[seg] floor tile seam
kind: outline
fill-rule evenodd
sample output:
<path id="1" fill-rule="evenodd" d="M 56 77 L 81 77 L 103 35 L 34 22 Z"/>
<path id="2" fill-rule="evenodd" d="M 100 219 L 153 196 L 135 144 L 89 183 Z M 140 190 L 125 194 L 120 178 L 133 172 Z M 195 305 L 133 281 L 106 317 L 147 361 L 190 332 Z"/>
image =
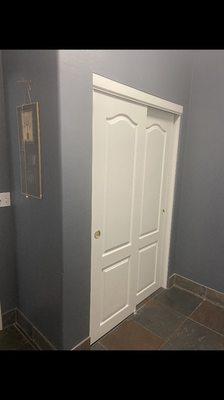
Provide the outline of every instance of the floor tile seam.
<path id="1" fill-rule="evenodd" d="M 208 327 L 208 326 L 204 324 L 199 322 L 199 321 L 194 320 L 192 317 L 194 313 L 198 310 L 202 303 L 202 301 L 188 317 L 188 319 L 199 324 L 200 325 L 212 331 L 213 332 L 218 334 L 222 336 L 223 338 L 224 336 L 224 335 L 213 329 Z M 203 300 L 203 302 L 205 301 L 207 300 Z"/>
<path id="2" fill-rule="evenodd" d="M 185 317 L 183 320 L 176 328 L 169 336 L 166 340 L 164 344 L 161 346 L 165 346 L 175 334 L 183 325 L 188 319 L 188 317 L 187 316 L 183 316 Z"/>
<path id="3" fill-rule="evenodd" d="M 220 309 L 224 310 L 224 305 L 222 305 L 218 303 L 217 303 L 205 298 L 204 301 L 206 301 L 216 306 L 222 308 Z"/>
<path id="4" fill-rule="evenodd" d="M 204 301 L 208 301 L 210 303 L 222 308 L 223 310 L 224 308 L 224 304 L 222 305 L 221 303 L 214 301 L 213 301 L 208 298 L 207 299 L 207 294 L 203 295 L 199 295 L 194 292 L 180 286 L 176 284 L 175 284 L 171 287 L 177 287 L 177 288 L 187 292 L 190 294 L 191 294 L 197 297 L 202 299 Z"/>
<path id="5" fill-rule="evenodd" d="M 181 315 L 182 316 L 187 317 L 189 316 L 185 314 L 180 311 L 175 310 L 172 306 L 165 304 L 164 305 L 161 301 L 157 300 L 160 304 L 161 305 L 168 308 L 169 309 L 176 313 Z M 190 315 L 199 307 L 204 300 L 201 297 L 201 301 L 196 307 L 193 312 L 188 315 Z"/>
<path id="6" fill-rule="evenodd" d="M 190 320 L 190 321 L 195 323 L 203 327 L 216 334 L 217 334 L 223 338 L 224 338 L 224 335 L 217 331 L 211 328 L 206 325 L 205 325 L 200 322 L 195 320 L 190 317 L 187 318 Z"/>
<path id="7" fill-rule="evenodd" d="M 205 296 L 199 295 L 196 293 L 185 288 L 183 288 L 183 287 L 176 284 L 171 287 L 175 287 L 192 295 L 203 300 L 205 300 Z"/>
<path id="8" fill-rule="evenodd" d="M 157 338 L 162 340 L 164 343 L 164 338 L 163 338 L 159 335 L 156 333 L 155 333 L 149 328 L 145 326 L 140 322 L 136 321 L 133 322 L 137 323 L 141 328 L 143 328 L 152 334 L 152 336 L 158 337 Z"/>
<path id="9" fill-rule="evenodd" d="M 10 326 L 14 326 L 14 327 L 25 339 L 26 340 L 22 341 L 23 342 L 17 345 L 19 346 L 15 345 L 17 346 L 11 349 L 2 349 L 2 351 L 6 350 L 7 352 L 8 350 L 11 351 L 9 350 L 14 351 L 19 350 L 21 347 L 22 346 L 26 344 L 30 344 L 30 343 L 25 336 L 18 328 L 15 324 L 14 324 Z M 4 336 L 7 336 L 7 332 L 6 331 Z"/>
<path id="10" fill-rule="evenodd" d="M 17 323 L 14 323 L 13 325 L 17 330 L 24 338 L 25 339 L 25 343 L 23 344 L 27 343 L 31 345 L 35 348 L 35 346 L 28 336 L 29 335 L 26 335 Z"/>
<path id="11" fill-rule="evenodd" d="M 161 293 L 161 292 L 154 295 L 152 295 L 152 297 L 143 303 L 142 306 L 138 307 L 137 311 L 136 309 L 137 312 L 147 305 L 147 303 L 148 303 L 152 302 L 150 301 L 156 298 L 157 296 L 161 294 Z M 165 288 L 164 290 L 166 290 Z"/>
<path id="12" fill-rule="evenodd" d="M 98 344 L 100 344 L 105 350 L 109 350 L 108 349 L 99 339 Z M 96 341 L 96 343 L 97 343 L 97 342 Z"/>

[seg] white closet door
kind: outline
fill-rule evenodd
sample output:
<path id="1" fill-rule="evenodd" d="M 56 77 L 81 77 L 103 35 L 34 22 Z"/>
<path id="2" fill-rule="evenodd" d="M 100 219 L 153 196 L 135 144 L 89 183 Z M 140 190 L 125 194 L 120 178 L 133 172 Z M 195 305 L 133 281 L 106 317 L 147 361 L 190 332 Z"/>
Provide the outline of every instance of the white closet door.
<path id="1" fill-rule="evenodd" d="M 145 136 L 145 130 L 147 118 L 147 107 L 99 92 L 93 92 L 93 138 L 92 183 L 92 258 L 91 291 L 91 309 L 90 334 L 92 343 L 119 323 L 134 311 L 136 300 L 136 285 L 137 279 L 138 249 L 139 226 L 141 207 L 141 200 L 142 152 L 142 148 Z"/>
<path id="2" fill-rule="evenodd" d="M 166 215 L 167 195 L 169 187 L 172 157 L 174 124 L 174 118 L 173 114 L 151 108 L 148 108 L 147 122 L 144 132 L 144 140 L 141 144 L 142 164 L 142 173 L 139 178 L 141 181 L 141 212 L 139 224 L 138 246 L 137 277 L 137 294 L 136 305 L 142 301 L 161 286 L 161 279 L 163 256 L 164 238 L 166 219 Z"/>
<path id="3" fill-rule="evenodd" d="M 174 146 L 174 115 L 107 94 L 95 91 L 93 95 L 93 148 L 92 171 L 92 240 L 91 305 L 90 334 L 92 343 L 102 336 L 133 312 L 136 305 L 147 297 L 162 285 L 163 257 L 164 244 L 166 239 L 167 200 L 170 186 Z"/>

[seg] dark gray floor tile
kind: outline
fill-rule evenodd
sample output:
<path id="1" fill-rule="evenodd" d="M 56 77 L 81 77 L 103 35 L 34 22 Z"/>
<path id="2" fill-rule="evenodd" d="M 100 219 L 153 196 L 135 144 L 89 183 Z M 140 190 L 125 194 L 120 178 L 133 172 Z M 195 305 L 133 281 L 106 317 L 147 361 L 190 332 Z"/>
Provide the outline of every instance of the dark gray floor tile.
<path id="1" fill-rule="evenodd" d="M 26 342 L 26 338 L 17 330 L 15 326 L 9 326 L 9 327 L 0 332 L 0 350 L 14 350 L 20 347 Z"/>
<path id="2" fill-rule="evenodd" d="M 151 332 L 143 327 L 139 324 L 134 321 L 126 321 L 121 324 L 118 328 L 110 332 L 101 339 L 102 344 L 109 350 L 155 350 L 161 347 L 164 342 L 161 338 Z"/>
<path id="3" fill-rule="evenodd" d="M 166 344 L 161 347 L 161 350 L 224 350 L 224 337 L 214 332 L 199 324 L 187 319 L 183 324 L 171 337 Z"/>
<path id="4" fill-rule="evenodd" d="M 38 349 L 34 347 L 31 343 L 27 342 L 25 342 L 22 346 L 15 350 L 22 351 L 37 351 Z"/>
<path id="5" fill-rule="evenodd" d="M 158 295 L 164 291 L 165 291 L 165 289 L 161 287 L 161 288 L 158 289 L 153 293 L 149 296 L 136 306 L 136 310 L 140 309 L 141 308 L 150 301 L 154 298 L 158 296 Z"/>
<path id="6" fill-rule="evenodd" d="M 190 315 L 203 300 L 200 298 L 194 295 L 183 290 L 173 286 L 173 287 L 164 291 L 156 297 L 156 300 L 160 302 L 160 303 L 170 307 L 174 310 L 181 313 L 182 314 L 187 316 Z"/>
<path id="7" fill-rule="evenodd" d="M 190 318 L 202 324 L 211 329 L 216 331 L 221 334 L 224 335 L 224 308 L 216 305 L 207 301 L 204 301 L 195 311 L 191 316 Z"/>
<path id="8" fill-rule="evenodd" d="M 214 303 L 215 303 L 220 306 L 224 307 L 224 293 L 218 292 L 212 289 L 208 288 L 207 287 L 206 295 L 206 299 Z"/>
<path id="9" fill-rule="evenodd" d="M 157 335 L 166 340 L 174 331 L 184 320 L 186 317 L 178 313 L 172 309 L 162 304 L 157 301 L 152 299 L 152 300 L 139 310 L 133 319 Z"/>
<path id="10" fill-rule="evenodd" d="M 107 349 L 99 343 L 98 342 L 96 343 L 93 345 L 92 345 L 90 350 L 97 351 L 104 351 Z"/>

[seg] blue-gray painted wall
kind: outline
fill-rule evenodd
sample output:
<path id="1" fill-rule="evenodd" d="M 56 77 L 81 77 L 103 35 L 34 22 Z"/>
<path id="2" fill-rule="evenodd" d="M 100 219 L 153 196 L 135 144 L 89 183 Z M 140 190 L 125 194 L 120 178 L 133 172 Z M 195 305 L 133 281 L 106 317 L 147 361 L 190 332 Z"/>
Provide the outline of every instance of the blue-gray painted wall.
<path id="1" fill-rule="evenodd" d="M 18 294 L 18 307 L 44 335 L 59 348 L 62 344 L 62 210 L 61 173 L 59 139 L 59 119 L 60 111 L 58 107 L 58 67 L 56 51 L 33 50 L 16 50 L 12 51 L 3 51 L 7 130 L 10 140 L 11 153 L 12 179 L 11 185 L 14 217 L 16 230 L 16 250 Z M 43 188 L 43 200 L 33 199 L 26 199 L 20 190 L 20 172 L 17 118 L 16 108 L 25 102 L 25 89 L 17 81 L 22 78 L 31 80 L 31 95 L 33 101 L 39 101 L 40 113 L 40 124 L 42 147 Z"/>
<path id="2" fill-rule="evenodd" d="M 72 51 L 59 51 L 59 88 L 61 133 L 63 212 L 63 264 L 64 268 L 63 283 L 63 343 L 65 348 L 70 348 L 89 335 L 90 275 L 91 233 L 91 166 L 92 144 L 91 132 L 92 128 L 92 72 L 96 73 L 117 81 L 183 105 L 184 113 L 180 151 L 186 135 L 186 127 L 192 70 L 192 60 L 193 52 L 187 51 L 126 51 L 85 51 L 70 50 Z M 178 201 L 179 194 L 178 190 L 181 177 L 181 163 L 179 163 L 178 173 L 175 214 L 174 221 L 179 212 Z M 176 225 L 175 223 L 173 237 L 175 240 Z M 173 257 L 174 246 L 172 246 L 171 264 Z"/>
<path id="3" fill-rule="evenodd" d="M 2 311 L 3 312 L 7 311 L 16 307 L 17 303 L 16 265 L 15 248 L 15 230 L 12 207 L 0 208 L 0 299 Z M 4 93 L 2 69 L 2 55 L 0 50 L 0 192 L 8 192 L 11 190 L 10 183 L 10 174 L 9 151 L 9 143 L 7 135 L 5 120 L 5 114 Z"/>
<path id="4" fill-rule="evenodd" d="M 175 260 L 173 271 L 224 293 L 224 161 L 224 51 L 209 50 L 211 51 L 195 51 L 188 123 L 188 128 L 184 146 L 184 153 L 182 158 L 183 168 L 180 197 L 178 206 L 179 210 L 178 220 L 176 225 Z"/>
<path id="5" fill-rule="evenodd" d="M 223 119 L 224 53 L 220 51 L 184 51 L 180 50 L 114 51 L 107 50 L 13 51 L 3 51 L 8 130 L 11 147 L 13 206 L 17 238 L 17 272 L 20 308 L 43 333 L 59 347 L 71 348 L 89 335 L 89 326 L 91 193 L 91 173 L 92 81 L 93 72 L 177 103 L 184 105 L 178 162 L 169 274 L 176 272 L 218 290 L 224 291 L 223 259 L 224 215 L 222 208 L 224 193 L 222 182 L 224 173 L 223 153 L 224 137 L 222 133 Z M 15 81 L 22 77 L 32 80 L 34 100 L 40 100 L 41 128 L 43 139 L 43 159 L 44 201 L 26 200 L 20 195 L 19 166 L 16 118 L 16 106 L 23 101 L 23 93 Z"/>

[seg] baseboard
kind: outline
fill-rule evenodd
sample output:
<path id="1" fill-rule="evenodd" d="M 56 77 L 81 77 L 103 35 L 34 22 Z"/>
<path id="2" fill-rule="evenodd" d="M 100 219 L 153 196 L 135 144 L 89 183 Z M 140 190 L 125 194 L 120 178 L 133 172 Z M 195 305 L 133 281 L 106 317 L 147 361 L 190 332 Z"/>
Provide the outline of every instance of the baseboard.
<path id="1" fill-rule="evenodd" d="M 89 337 L 85 339 L 78 344 L 73 348 L 72 347 L 71 351 L 84 350 L 90 350 L 90 337 Z"/>
<path id="2" fill-rule="evenodd" d="M 57 348 L 38 330 L 31 322 L 19 309 L 16 308 L 14 309 L 2 314 L 2 315 L 3 328 L 6 328 L 11 325 L 16 325 L 29 340 L 34 343 L 36 347 L 40 350 L 57 350 Z"/>
<path id="3" fill-rule="evenodd" d="M 222 307 L 224 307 L 224 293 L 217 291 L 216 290 L 211 288 L 204 285 L 199 284 L 199 283 L 175 273 L 170 277 L 168 279 L 168 287 L 176 286 L 187 291 L 192 293 L 199 297 L 205 299 L 203 300 L 208 300 L 213 303 Z"/>

